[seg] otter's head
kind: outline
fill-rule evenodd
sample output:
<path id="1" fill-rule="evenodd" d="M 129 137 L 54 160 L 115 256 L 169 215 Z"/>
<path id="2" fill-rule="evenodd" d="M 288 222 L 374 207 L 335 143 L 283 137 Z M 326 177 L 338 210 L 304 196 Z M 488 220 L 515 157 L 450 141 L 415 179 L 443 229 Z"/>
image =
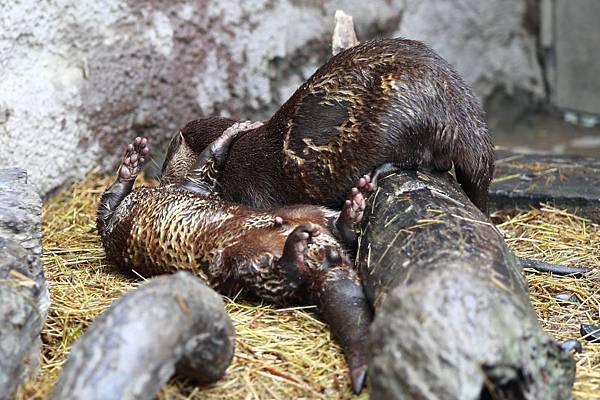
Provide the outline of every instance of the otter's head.
<path id="1" fill-rule="evenodd" d="M 170 142 L 162 168 L 161 185 L 175 184 L 180 183 L 204 149 L 216 139 L 221 136 L 223 132 L 237 121 L 232 119 L 220 117 L 209 117 L 188 122 L 181 130 L 174 135 Z"/>

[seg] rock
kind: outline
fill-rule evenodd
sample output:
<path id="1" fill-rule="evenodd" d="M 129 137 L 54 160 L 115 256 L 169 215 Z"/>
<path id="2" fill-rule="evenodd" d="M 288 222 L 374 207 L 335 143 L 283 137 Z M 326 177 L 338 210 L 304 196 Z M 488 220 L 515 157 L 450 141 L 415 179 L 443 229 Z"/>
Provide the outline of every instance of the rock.
<path id="1" fill-rule="evenodd" d="M 557 301 L 567 303 L 579 304 L 580 302 L 576 295 L 572 293 L 568 292 L 564 293 L 560 293 L 555 295 L 554 297 Z"/>
<path id="2" fill-rule="evenodd" d="M 582 216 L 587 217 L 596 222 L 600 222 L 600 158 L 574 156 L 522 154 L 499 152 L 497 156 L 495 176 L 490 189 L 490 203 L 492 209 L 503 209 L 539 207 L 540 203 L 550 203 L 560 208 L 565 208 Z"/>
<path id="3" fill-rule="evenodd" d="M 142 286 L 131 291 L 118 300 L 93 323 L 86 332 L 74 345 L 53 393 L 53 400 L 114 400 L 151 399 L 175 372 L 201 384 L 214 382 L 223 376 L 233 357 L 234 349 L 234 333 L 232 324 L 225 311 L 221 297 L 198 278 L 187 272 L 182 271 L 171 275 L 165 275 L 151 279 Z"/>
<path id="4" fill-rule="evenodd" d="M 27 175 L 24 170 L 15 168 L 0 168 L 0 399 L 9 399 L 20 383 L 36 373 L 39 363 L 41 340 L 40 335 L 46 316 L 49 303 L 49 295 L 43 272 L 41 260 L 41 238 L 40 223 L 41 201 L 33 187 L 27 183 Z"/>
<path id="5" fill-rule="evenodd" d="M 27 182 L 27 173 L 25 170 L 18 168 L 0 168 L 0 185 L 8 185 L 17 183 L 26 184 Z"/>
<path id="6" fill-rule="evenodd" d="M 562 0 L 552 2 L 551 16 L 548 22 L 554 34 L 552 35 L 553 42 L 546 51 L 547 57 L 547 63 L 554 73 L 548 81 L 552 88 L 554 104 L 564 110 L 575 110 L 585 112 L 594 115 L 600 115 L 600 84 L 595 73 L 600 67 L 600 53 L 590 50 L 596 47 L 597 39 L 600 35 L 600 26 L 597 22 L 597 17 L 600 13 L 600 2 L 593 0 L 581 0 L 576 3 Z"/>
<path id="7" fill-rule="evenodd" d="M 561 343 L 561 348 L 566 351 L 568 352 L 575 353 L 581 353 L 583 352 L 583 348 L 581 344 L 578 340 L 574 339 L 568 339 Z"/>
<path id="8" fill-rule="evenodd" d="M 536 42 L 539 29 L 537 25 L 538 11 L 531 0 L 507 0 L 500 2 L 493 1 L 463 0 L 458 2 L 433 0 L 407 0 L 403 10 L 401 23 L 395 35 L 423 41 L 428 44 L 455 67 L 459 73 L 474 89 L 477 94 L 484 100 L 498 90 L 512 95 L 519 91 L 530 94 L 534 99 L 542 99 L 546 96 L 542 69 L 536 55 L 537 49 Z"/>
<path id="9" fill-rule="evenodd" d="M 584 339 L 590 342 L 591 343 L 600 343 L 600 325 L 585 324 L 581 324 L 580 329 L 580 333 Z"/>

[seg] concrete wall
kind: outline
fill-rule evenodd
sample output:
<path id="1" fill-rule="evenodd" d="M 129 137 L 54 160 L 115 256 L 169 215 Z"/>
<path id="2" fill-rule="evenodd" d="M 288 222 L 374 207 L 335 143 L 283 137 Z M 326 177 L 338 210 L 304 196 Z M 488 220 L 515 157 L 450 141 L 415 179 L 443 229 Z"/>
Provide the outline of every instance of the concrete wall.
<path id="1" fill-rule="evenodd" d="M 456 66 L 482 97 L 487 96 L 500 86 L 508 90 L 521 89 L 536 96 L 543 96 L 541 73 L 535 55 L 535 38 L 526 28 L 527 0 L 499 0 L 482 2 L 478 0 L 378 0 L 372 1 L 294 0 L 183 0 L 170 2 L 125 0 L 66 0 L 51 2 L 0 0 L 0 164 L 25 167 L 42 195 L 69 181 L 80 178 L 95 166 L 105 171 L 113 168 L 122 151 L 121 146 L 137 134 L 150 136 L 155 150 L 163 148 L 168 137 L 186 121 L 202 115 L 217 114 L 254 119 L 268 117 L 329 55 L 334 11 L 339 7 L 354 16 L 360 41 L 380 36 L 403 36 L 424 40 Z"/>
<path id="2" fill-rule="evenodd" d="M 579 0 L 575 2 L 564 0 L 554 0 L 550 6 L 552 19 L 550 23 L 553 35 L 547 49 L 551 56 L 548 64 L 553 63 L 552 67 L 554 74 L 550 82 L 553 93 L 552 98 L 555 104 L 562 109 L 571 110 L 600 115 L 600 55 L 599 49 L 600 39 L 600 0 Z"/>
<path id="3" fill-rule="evenodd" d="M 403 17 L 397 33 L 399 35 L 421 40 L 429 44 L 441 55 L 454 65 L 482 98 L 487 98 L 495 89 L 501 88 L 511 94 L 517 89 L 530 93 L 535 97 L 544 97 L 544 80 L 541 68 L 536 55 L 536 33 L 533 19 L 537 18 L 537 11 L 530 0 L 494 0 L 490 1 L 466 0 L 457 1 L 447 0 L 407 0 Z"/>

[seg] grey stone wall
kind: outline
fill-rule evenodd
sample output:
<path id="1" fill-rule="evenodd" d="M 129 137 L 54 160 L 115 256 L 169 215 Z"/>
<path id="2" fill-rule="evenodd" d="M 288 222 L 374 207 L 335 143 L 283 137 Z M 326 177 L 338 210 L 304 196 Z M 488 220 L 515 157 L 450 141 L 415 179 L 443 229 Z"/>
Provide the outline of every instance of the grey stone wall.
<path id="1" fill-rule="evenodd" d="M 482 96 L 488 96 L 496 87 L 519 88 L 538 96 L 544 95 L 540 69 L 535 57 L 535 38 L 524 26 L 527 0 L 479 1 L 423 0 L 325 1 L 311 0 L 184 0 L 167 2 L 126 0 L 64 0 L 50 3 L 33 0 L 0 0 L 0 165 L 9 164 L 24 167 L 41 194 L 47 194 L 67 181 L 80 178 L 91 169 L 110 170 L 121 154 L 121 146 L 137 134 L 148 135 L 155 150 L 162 150 L 168 137 L 186 121 L 203 115 L 218 114 L 250 119 L 267 118 L 329 55 L 334 12 L 338 7 L 353 15 L 360 41 L 375 37 L 401 35 L 426 41 L 457 67 Z"/>
<path id="2" fill-rule="evenodd" d="M 548 39 L 547 47 L 548 63 L 554 73 L 550 81 L 553 92 L 552 97 L 555 104 L 562 109 L 579 111 L 600 116 L 600 82 L 598 75 L 600 68 L 600 54 L 598 50 L 598 44 L 600 40 L 600 2 L 596 0 L 580 0 L 576 2 L 564 0 L 554 0 L 546 7 L 551 8 L 546 15 L 550 20 L 545 22 L 549 25 L 552 33 Z"/>
<path id="3" fill-rule="evenodd" d="M 536 21 L 538 12 L 530 0 L 494 0 L 490 1 L 470 0 L 453 1 L 449 0 L 407 0 L 404 12 L 397 34 L 424 41 L 456 67 L 466 80 L 473 85 L 479 96 L 485 98 L 499 88 L 511 93 L 518 89 L 538 97 L 544 97 L 544 80 L 541 68 L 536 55 Z"/>

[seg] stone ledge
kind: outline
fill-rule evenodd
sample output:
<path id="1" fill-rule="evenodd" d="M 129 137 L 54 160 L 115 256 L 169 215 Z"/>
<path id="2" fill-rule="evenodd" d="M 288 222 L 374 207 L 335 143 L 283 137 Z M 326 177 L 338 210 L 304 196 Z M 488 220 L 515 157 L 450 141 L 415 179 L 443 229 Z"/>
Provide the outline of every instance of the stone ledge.
<path id="1" fill-rule="evenodd" d="M 564 208 L 597 222 L 600 222 L 600 158 L 560 155 L 521 154 L 505 152 L 497 152 L 495 177 L 490 188 L 490 200 L 492 209 L 504 209 L 537 207 L 542 203 L 551 203 L 560 208 Z"/>

